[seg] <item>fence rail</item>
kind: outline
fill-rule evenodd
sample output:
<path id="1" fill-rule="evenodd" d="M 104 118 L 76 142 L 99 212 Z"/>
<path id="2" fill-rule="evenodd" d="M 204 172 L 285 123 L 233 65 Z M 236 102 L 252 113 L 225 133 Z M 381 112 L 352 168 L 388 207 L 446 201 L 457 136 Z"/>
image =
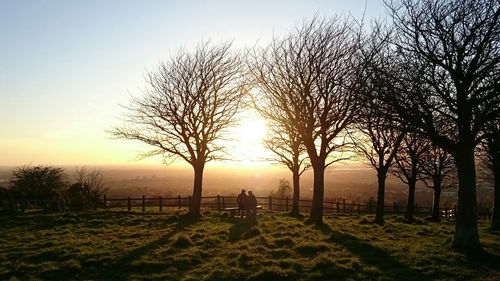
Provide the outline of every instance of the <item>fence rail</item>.
<path id="1" fill-rule="evenodd" d="M 156 207 L 159 212 L 163 212 L 163 209 L 168 207 L 181 208 L 189 207 L 191 200 L 191 196 L 184 197 L 180 196 L 174 197 L 147 197 L 144 195 L 138 198 L 126 197 L 128 198 L 108 198 L 104 195 L 94 201 L 94 209 L 103 209 L 126 208 L 128 212 L 140 208 L 142 212 L 146 212 L 146 208 Z M 335 213 L 352 214 L 366 214 L 375 213 L 376 207 L 376 202 L 371 200 L 366 203 L 355 202 L 357 203 L 348 202 L 344 199 L 339 201 L 323 201 L 323 209 L 325 214 Z M 237 207 L 237 196 L 218 196 L 212 196 L 202 197 L 201 204 L 201 208 L 212 209 L 222 211 L 227 208 L 233 207 Z M 258 204 L 262 206 L 264 210 L 273 211 L 289 211 L 292 207 L 292 201 L 289 197 L 284 198 L 268 197 L 256 197 Z M 13 199 L 10 203 L 14 209 L 20 209 L 23 211 L 54 203 L 54 201 L 45 200 Z M 406 212 L 406 206 L 400 206 L 395 202 L 391 205 L 384 206 L 385 213 L 394 214 L 402 214 Z M 426 216 L 432 214 L 432 207 L 415 205 L 414 210 L 415 216 Z M 441 217 L 446 218 L 454 218 L 456 213 L 456 207 L 452 208 L 440 208 Z M 313 200 L 299 199 L 299 210 L 305 212 L 309 211 Z"/>

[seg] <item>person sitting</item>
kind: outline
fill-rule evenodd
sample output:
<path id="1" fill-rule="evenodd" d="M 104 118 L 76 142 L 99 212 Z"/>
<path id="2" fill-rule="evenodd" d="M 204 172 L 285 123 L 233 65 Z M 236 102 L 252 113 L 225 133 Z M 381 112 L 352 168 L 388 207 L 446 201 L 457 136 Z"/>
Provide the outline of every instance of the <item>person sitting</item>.
<path id="1" fill-rule="evenodd" d="M 237 198 L 238 208 L 239 208 L 238 212 L 241 217 L 244 217 L 247 210 L 248 200 L 248 196 L 246 193 L 245 189 L 242 189 L 240 194 L 239 194 Z"/>
<path id="2" fill-rule="evenodd" d="M 253 191 L 249 191 L 248 194 L 248 200 L 247 213 L 248 211 L 247 217 L 256 219 L 256 216 L 257 202 L 256 198 L 252 192 Z"/>

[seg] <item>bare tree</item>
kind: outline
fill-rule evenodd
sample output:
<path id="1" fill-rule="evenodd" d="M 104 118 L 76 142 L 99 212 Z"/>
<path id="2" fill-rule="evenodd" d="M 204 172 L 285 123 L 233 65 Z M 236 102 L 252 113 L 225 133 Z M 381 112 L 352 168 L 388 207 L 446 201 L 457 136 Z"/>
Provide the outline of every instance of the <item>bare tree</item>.
<path id="1" fill-rule="evenodd" d="M 350 134 L 355 146 L 356 151 L 367 159 L 369 164 L 377 171 L 377 203 L 375 221 L 378 224 L 384 224 L 385 189 L 386 185 L 386 179 L 389 171 L 393 164 L 400 145 L 404 137 L 405 133 L 391 124 L 389 119 L 377 113 L 377 107 L 367 104 L 361 112 L 361 115 L 357 122 L 355 131 Z"/>
<path id="2" fill-rule="evenodd" d="M 493 182 L 493 208 L 491 226 L 494 229 L 500 229 L 500 117 L 487 123 L 485 127 L 485 139 L 480 147 L 482 151 L 480 156 L 485 164 L 486 168 L 488 169 L 492 176 L 491 178 Z"/>
<path id="3" fill-rule="evenodd" d="M 132 99 L 125 118 L 126 124 L 122 127 L 115 128 L 112 132 L 115 137 L 124 139 L 141 141 L 155 148 L 144 156 L 157 155 L 162 155 L 167 159 L 174 159 L 179 158 L 190 164 L 194 171 L 194 181 L 190 212 L 193 216 L 199 216 L 201 203 L 203 172 L 207 162 L 223 158 L 224 151 L 220 141 L 226 138 L 226 129 L 235 124 L 236 120 L 235 116 L 239 109 L 243 94 L 241 80 L 243 62 L 240 55 L 232 52 L 230 43 L 215 45 L 208 43 L 202 43 L 193 52 L 181 51 L 166 63 L 161 63 L 157 69 L 149 73 L 146 80 L 148 85 L 143 97 Z"/>
<path id="4" fill-rule="evenodd" d="M 291 190 L 290 183 L 285 179 L 280 179 L 278 189 L 278 195 L 279 195 L 281 199 L 283 199 L 287 196 L 288 196 Z"/>
<path id="5" fill-rule="evenodd" d="M 387 79 L 383 79 L 380 70 L 392 64 L 392 50 L 389 44 L 389 39 L 391 35 L 391 31 L 385 26 L 375 23 L 372 27 L 371 33 L 365 39 L 361 49 L 363 65 L 362 77 L 359 91 L 358 99 L 362 106 L 359 110 L 354 127 L 354 130 L 350 132 L 350 136 L 354 144 L 358 155 L 363 156 L 368 162 L 377 172 L 377 203 L 375 221 L 378 224 L 384 224 L 385 194 L 386 180 L 389 172 L 394 163 L 395 158 L 399 148 L 406 134 L 405 126 L 392 119 L 390 115 L 381 110 L 384 104 L 375 98 L 387 90 L 390 84 L 386 84 Z"/>
<path id="6" fill-rule="evenodd" d="M 303 144 L 302 139 L 299 133 L 286 118 L 283 114 L 283 110 L 278 107 L 271 107 L 263 106 L 262 101 L 258 101 L 254 97 L 254 107 L 267 121 L 268 133 L 264 141 L 264 146 L 272 152 L 276 156 L 268 160 L 281 165 L 285 165 L 292 173 L 293 191 L 292 206 L 291 215 L 299 215 L 300 185 L 300 177 L 310 166 L 307 156 L 306 150 Z"/>
<path id="7" fill-rule="evenodd" d="M 476 175 L 474 153 L 474 149 L 483 137 L 482 132 L 485 122 L 498 116 L 500 105 L 497 98 L 500 85 L 499 73 L 500 67 L 500 1 L 482 0 L 403 0 L 396 2 L 390 2 L 388 6 L 395 28 L 394 46 L 397 51 L 394 55 L 399 61 L 399 67 L 379 70 L 390 76 L 392 81 L 386 84 L 394 85 L 394 89 L 378 97 L 386 103 L 384 109 L 409 126 L 411 130 L 424 136 L 450 153 L 455 159 L 459 183 L 457 216 L 453 244 L 455 248 L 465 251 L 476 251 L 481 249 L 477 228 Z"/>
<path id="8" fill-rule="evenodd" d="M 435 145 L 429 144 L 429 149 L 426 150 L 422 156 L 422 161 L 421 172 L 419 176 L 426 186 L 434 190 L 432 214 L 431 220 L 435 221 L 439 221 L 441 217 L 440 210 L 440 203 L 441 191 L 449 188 L 456 187 L 456 170 L 454 161 L 451 155 L 441 148 Z"/>
<path id="9" fill-rule="evenodd" d="M 94 193 L 97 197 L 101 195 L 107 190 L 104 185 L 103 180 L 103 174 L 101 170 L 97 168 L 89 169 L 85 166 L 81 167 L 76 167 L 75 171 L 76 175 L 76 182 L 89 189 L 89 193 Z"/>
<path id="10" fill-rule="evenodd" d="M 88 168 L 84 166 L 82 167 L 76 167 L 75 172 L 75 182 L 70 186 L 65 195 L 66 195 L 72 209 L 75 210 L 92 207 L 96 205 L 100 197 L 107 190 L 103 183 L 103 174 L 101 170 L 96 168 L 92 169 L 88 169 Z"/>
<path id="11" fill-rule="evenodd" d="M 414 221 L 415 194 L 417 182 L 422 171 L 423 162 L 422 158 L 424 154 L 429 148 L 428 141 L 413 133 L 406 134 L 395 158 L 395 168 L 391 169 L 391 173 L 400 179 L 404 183 L 408 185 L 408 197 L 405 218 L 409 221 Z"/>
<path id="12" fill-rule="evenodd" d="M 284 165 L 292 172 L 293 193 L 291 215 L 299 215 L 300 183 L 300 177 L 305 171 L 310 166 L 308 162 L 307 154 L 305 154 L 305 148 L 302 143 L 300 136 L 294 129 L 287 124 L 280 124 L 276 122 L 272 122 L 275 111 L 275 109 L 265 109 L 261 108 L 259 110 L 263 116 L 268 117 L 269 122 L 268 131 L 269 133 L 267 137 L 264 141 L 264 145 L 276 156 L 270 160 L 279 164 Z"/>
<path id="13" fill-rule="evenodd" d="M 317 18 L 305 23 L 287 36 L 283 38 L 275 38 L 269 46 L 256 54 L 250 70 L 258 88 L 257 100 L 265 107 L 280 109 L 279 124 L 286 124 L 298 132 L 309 156 L 314 175 L 313 200 L 310 216 L 312 222 L 322 223 L 324 188 L 324 177 L 325 169 L 339 158 L 333 159 L 332 155 L 342 149 L 345 145 L 342 140 L 335 140 L 345 133 L 345 128 L 352 123 L 357 109 L 357 104 L 353 88 L 357 84 L 359 35 L 353 28 L 353 21 L 337 17 L 321 20 Z"/>

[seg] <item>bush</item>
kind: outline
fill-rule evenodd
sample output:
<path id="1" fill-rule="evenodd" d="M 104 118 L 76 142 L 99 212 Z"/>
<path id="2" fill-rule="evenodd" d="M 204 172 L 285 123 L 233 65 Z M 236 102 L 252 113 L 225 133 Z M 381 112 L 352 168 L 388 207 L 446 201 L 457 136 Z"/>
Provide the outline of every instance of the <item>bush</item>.
<path id="1" fill-rule="evenodd" d="M 73 183 L 69 188 L 67 192 L 67 198 L 70 203 L 70 208 L 73 210 L 81 210 L 89 208 L 95 205 L 95 202 L 97 195 L 89 190 L 88 186 L 80 183 Z"/>
<path id="2" fill-rule="evenodd" d="M 28 204 L 44 208 L 54 208 L 57 206 L 57 202 L 66 186 L 64 169 L 51 166 L 31 166 L 27 165 L 14 169 L 11 181 L 11 188 L 13 196 L 19 199 L 28 199 Z"/>

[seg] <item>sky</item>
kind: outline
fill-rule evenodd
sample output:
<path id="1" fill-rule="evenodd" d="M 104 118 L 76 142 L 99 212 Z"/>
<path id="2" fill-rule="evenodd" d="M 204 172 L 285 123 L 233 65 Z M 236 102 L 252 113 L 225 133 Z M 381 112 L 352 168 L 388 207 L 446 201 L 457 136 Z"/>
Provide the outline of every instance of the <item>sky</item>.
<path id="1" fill-rule="evenodd" d="M 139 160 L 137 155 L 147 150 L 146 146 L 128 141 L 112 139 L 107 131 L 122 124 L 119 118 L 123 110 L 119 105 L 127 105 L 131 96 L 140 96 L 145 85 L 144 74 L 182 48 L 191 49 L 200 41 L 232 41 L 235 49 L 266 43 L 275 35 L 284 34 L 303 21 L 316 15 L 328 17 L 339 13 L 350 14 L 359 20 L 365 11 L 365 20 L 386 17 L 382 0 L 355 0 L 295 1 L 291 0 L 259 1 L 212 0 L 198 1 L 116 1 L 0 0 L 0 165 L 48 164 L 53 165 L 154 164 L 162 162 L 157 158 Z M 262 165 L 263 150 L 259 140 L 265 135 L 264 122 L 255 118 L 254 114 L 247 113 L 240 127 L 233 129 L 240 139 L 238 145 L 248 152 L 236 165 Z"/>

